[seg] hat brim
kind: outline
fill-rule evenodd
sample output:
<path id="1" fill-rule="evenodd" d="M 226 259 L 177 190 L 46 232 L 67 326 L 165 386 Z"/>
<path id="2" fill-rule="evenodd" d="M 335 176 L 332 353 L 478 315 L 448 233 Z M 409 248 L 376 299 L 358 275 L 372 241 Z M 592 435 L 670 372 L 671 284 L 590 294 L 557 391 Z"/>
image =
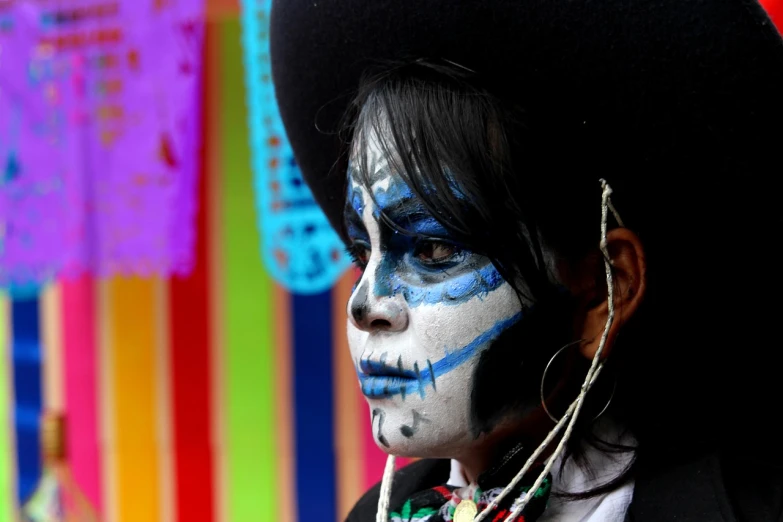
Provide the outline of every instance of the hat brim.
<path id="1" fill-rule="evenodd" d="M 535 113 L 556 115 L 565 124 L 579 121 L 590 125 L 596 142 L 612 142 L 625 149 L 650 140 L 656 134 L 685 127 L 719 135 L 742 137 L 743 144 L 713 152 L 712 163 L 721 164 L 720 154 L 737 156 L 752 153 L 749 147 L 771 143 L 770 134 L 779 134 L 783 115 L 783 42 L 761 6 L 751 0 L 460 0 L 281 0 L 274 2 L 271 18 L 271 55 L 274 84 L 283 122 L 303 175 L 332 224 L 338 227 L 343 211 L 345 158 L 341 158 L 337 128 L 367 68 L 382 61 L 424 57 L 448 59 L 476 71 L 488 84 L 507 94 L 511 88 Z M 672 154 L 672 148 L 653 146 L 638 153 L 645 156 Z"/>

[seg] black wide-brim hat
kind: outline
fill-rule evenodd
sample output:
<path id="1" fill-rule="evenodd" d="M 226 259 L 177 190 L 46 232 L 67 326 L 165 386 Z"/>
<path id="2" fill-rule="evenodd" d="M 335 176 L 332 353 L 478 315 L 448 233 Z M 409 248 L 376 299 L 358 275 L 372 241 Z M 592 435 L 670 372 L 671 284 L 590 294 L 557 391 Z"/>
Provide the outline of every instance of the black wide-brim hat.
<path id="1" fill-rule="evenodd" d="M 332 224 L 338 227 L 343 212 L 345 163 L 337 130 L 364 72 L 381 62 L 415 58 L 445 59 L 476 71 L 486 85 L 503 97 L 517 97 L 531 118 L 547 124 L 555 137 L 562 131 L 564 156 L 569 153 L 569 141 L 581 143 L 580 154 L 591 151 L 583 166 L 596 180 L 604 157 L 606 168 L 659 169 L 661 179 L 687 166 L 691 171 L 703 166 L 702 176 L 743 174 L 777 158 L 779 173 L 781 153 L 774 151 L 783 140 L 783 42 L 761 6 L 752 0 L 275 0 L 271 17 L 271 53 L 273 78 L 283 122 L 304 177 Z"/>
<path id="2" fill-rule="evenodd" d="M 386 62 L 417 59 L 447 60 L 475 71 L 482 87 L 522 108 L 537 142 L 529 147 L 535 157 L 518 175 L 539 181 L 531 200 L 567 225 L 594 227 L 597 245 L 600 195 L 599 178 L 607 178 L 614 190 L 613 200 L 626 225 L 637 233 L 644 244 L 647 263 L 646 314 L 635 314 L 637 336 L 624 331 L 626 361 L 619 385 L 636 389 L 637 422 L 661 423 L 657 436 L 679 440 L 684 424 L 703 427 L 702 418 L 729 419 L 738 429 L 760 434 L 755 426 L 780 404 L 780 328 L 783 288 L 778 251 L 783 221 L 780 192 L 783 148 L 783 41 L 761 6 L 753 0 L 274 0 L 271 17 L 271 55 L 273 79 L 284 125 L 306 182 L 336 230 L 342 230 L 347 160 L 339 127 L 366 71 Z M 682 411 L 677 421 L 663 420 L 675 407 Z"/>

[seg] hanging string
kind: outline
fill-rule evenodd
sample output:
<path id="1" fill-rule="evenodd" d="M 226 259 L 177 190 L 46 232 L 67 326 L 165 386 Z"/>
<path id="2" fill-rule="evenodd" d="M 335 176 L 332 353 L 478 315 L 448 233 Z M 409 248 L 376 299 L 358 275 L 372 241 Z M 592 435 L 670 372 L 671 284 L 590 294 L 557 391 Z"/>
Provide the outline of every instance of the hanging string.
<path id="1" fill-rule="evenodd" d="M 550 471 L 555 462 L 563 452 L 581 411 L 587 393 L 590 389 L 597 373 L 603 365 L 601 358 L 615 316 L 614 299 L 614 288 L 611 258 L 607 248 L 608 213 L 611 205 L 610 200 L 612 189 L 605 180 L 601 179 L 602 189 L 602 207 L 600 248 L 603 255 L 607 286 L 608 314 L 607 319 L 598 348 L 592 359 L 591 366 L 586 376 L 579 395 L 576 400 L 574 411 L 564 434 L 555 450 L 549 458 L 543 470 L 530 489 L 531 495 L 524 494 L 518 500 L 518 505 L 505 520 L 511 522 L 518 516 L 533 497 L 532 492 L 536 491 Z M 618 215 L 612 206 L 613 215 Z"/>
<path id="2" fill-rule="evenodd" d="M 376 518 L 376 522 L 388 522 L 388 512 L 391 495 L 391 486 L 395 469 L 396 457 L 393 455 L 389 455 L 386 462 L 379 495 L 379 503 Z"/>
<path id="3" fill-rule="evenodd" d="M 540 456 L 561 431 L 568 421 L 576 408 L 579 399 L 577 397 L 571 404 L 563 416 L 549 433 L 544 440 L 531 455 L 525 463 L 522 468 L 512 480 L 486 507 L 474 520 L 474 522 L 479 522 L 484 520 L 491 512 L 518 484 L 536 462 Z M 593 376 L 590 386 L 594 383 L 603 368 L 603 364 L 600 364 Z M 536 491 L 531 488 L 530 491 Z"/>

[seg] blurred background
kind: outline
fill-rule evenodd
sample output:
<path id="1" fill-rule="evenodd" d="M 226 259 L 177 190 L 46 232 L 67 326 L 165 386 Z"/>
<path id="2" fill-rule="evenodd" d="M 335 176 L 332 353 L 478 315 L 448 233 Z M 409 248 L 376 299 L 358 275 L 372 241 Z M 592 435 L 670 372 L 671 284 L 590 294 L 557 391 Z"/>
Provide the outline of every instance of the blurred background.
<path id="1" fill-rule="evenodd" d="M 345 341 L 345 305 L 356 277 L 338 241 L 303 184 L 279 119 L 270 78 L 267 31 L 269 0 L 0 0 L 0 354 L 0 522 L 35 521 L 187 522 L 341 520 L 362 493 L 381 478 L 385 458 L 372 441 L 367 409 L 359 391 Z M 777 26 L 783 25 L 783 0 L 763 0 Z"/>

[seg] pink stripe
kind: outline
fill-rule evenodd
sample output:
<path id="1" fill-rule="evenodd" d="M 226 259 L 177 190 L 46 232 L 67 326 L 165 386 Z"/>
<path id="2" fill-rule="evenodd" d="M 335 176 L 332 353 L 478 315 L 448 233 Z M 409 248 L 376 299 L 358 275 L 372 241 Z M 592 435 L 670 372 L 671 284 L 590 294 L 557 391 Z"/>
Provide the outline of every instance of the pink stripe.
<path id="1" fill-rule="evenodd" d="M 357 394 L 359 399 L 358 403 L 361 413 L 360 423 L 362 434 L 362 448 L 364 467 L 364 490 L 366 491 L 381 479 L 385 465 L 386 455 L 378 449 L 374 440 L 368 406 L 363 396 Z"/>
<path id="2" fill-rule="evenodd" d="M 68 452 L 75 480 L 91 503 L 100 513 L 101 509 L 100 441 L 98 422 L 98 414 L 95 307 L 94 287 L 92 277 L 83 276 L 77 279 L 62 281 L 62 300 L 66 415 L 68 419 Z"/>

